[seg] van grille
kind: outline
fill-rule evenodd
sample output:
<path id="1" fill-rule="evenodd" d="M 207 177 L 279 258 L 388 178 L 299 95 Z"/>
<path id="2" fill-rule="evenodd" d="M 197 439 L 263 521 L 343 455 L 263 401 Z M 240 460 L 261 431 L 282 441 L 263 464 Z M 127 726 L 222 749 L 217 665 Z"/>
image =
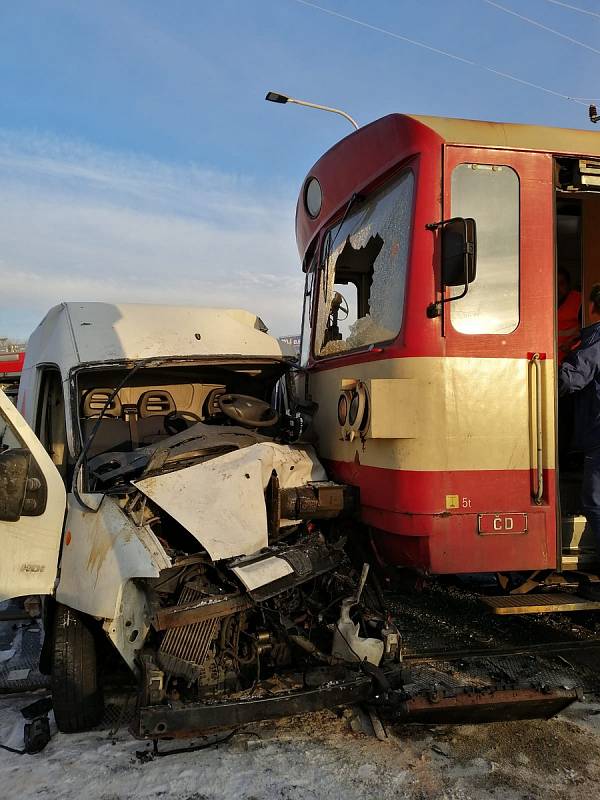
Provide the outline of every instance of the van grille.
<path id="1" fill-rule="evenodd" d="M 160 666 L 167 672 L 194 680 L 198 677 L 206 660 L 210 653 L 212 644 L 217 636 L 220 625 L 220 619 L 214 618 L 199 622 L 169 629 L 164 636 L 158 652 Z M 183 605 L 197 601 L 202 597 L 201 593 L 186 586 L 182 591 L 178 601 L 178 605 Z"/>

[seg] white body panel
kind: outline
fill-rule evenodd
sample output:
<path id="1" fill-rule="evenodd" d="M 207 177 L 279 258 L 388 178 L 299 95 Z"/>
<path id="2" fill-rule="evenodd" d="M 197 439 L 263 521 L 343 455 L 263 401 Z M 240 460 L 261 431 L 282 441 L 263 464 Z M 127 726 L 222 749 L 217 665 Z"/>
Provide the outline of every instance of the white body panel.
<path id="1" fill-rule="evenodd" d="M 325 471 L 311 448 L 263 442 L 187 468 L 134 482 L 137 487 L 187 529 L 200 543 L 214 560 L 250 555 L 267 546 L 268 542 L 267 516 L 264 493 L 273 471 L 277 472 L 281 488 L 289 488 L 327 479 Z M 282 525 L 294 523 L 282 519 Z"/>
<path id="2" fill-rule="evenodd" d="M 17 522 L 0 521 L 0 539 L 2 550 L 0 561 L 0 600 L 32 594 L 50 594 L 54 589 L 65 511 L 65 490 L 61 477 L 49 456 L 10 400 L 0 390 L 0 443 L 4 436 L 4 429 L 16 436 L 30 453 L 42 472 L 47 485 L 47 501 L 44 513 L 39 516 L 21 516 Z"/>
<path id="3" fill-rule="evenodd" d="M 160 571 L 172 564 L 152 531 L 146 526 L 135 526 L 111 496 L 91 495 L 92 502 L 101 500 L 97 512 L 84 511 L 69 494 L 65 539 L 61 560 L 61 571 L 56 593 L 57 601 L 97 618 L 114 619 L 119 613 L 124 585 L 132 578 L 157 577 Z M 89 495 L 83 495 L 84 499 L 90 499 Z"/>
<path id="4" fill-rule="evenodd" d="M 275 556 L 273 556 L 245 566 L 237 567 L 233 567 L 232 570 L 237 576 L 246 588 L 250 592 L 258 588 L 293 574 L 294 570 L 286 560 Z"/>
<path id="5" fill-rule="evenodd" d="M 149 631 L 151 611 L 146 593 L 130 579 L 123 586 L 119 596 L 118 610 L 114 618 L 104 620 L 103 628 L 107 635 L 132 671 L 137 673 L 139 668 L 136 659 L 138 651 L 143 647 L 145 639 Z"/>

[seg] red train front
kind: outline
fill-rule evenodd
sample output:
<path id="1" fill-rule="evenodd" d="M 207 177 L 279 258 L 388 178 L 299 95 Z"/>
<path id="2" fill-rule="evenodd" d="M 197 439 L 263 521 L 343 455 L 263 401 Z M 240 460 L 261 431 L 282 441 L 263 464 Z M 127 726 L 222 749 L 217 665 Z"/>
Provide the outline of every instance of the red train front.
<path id="1" fill-rule="evenodd" d="M 600 138 L 594 133 L 391 114 L 346 137 L 317 161 L 304 182 L 297 209 L 297 241 L 306 274 L 301 361 L 308 369 L 305 394 L 319 405 L 314 419 L 321 455 L 335 478 L 360 488 L 362 520 L 382 561 L 431 573 L 519 572 L 576 569 L 596 558 L 578 503 L 580 469 L 565 464 L 559 479 L 557 460 L 556 363 L 556 269 L 568 271 L 573 285 L 584 290 L 600 277 L 595 238 L 600 238 Z"/>

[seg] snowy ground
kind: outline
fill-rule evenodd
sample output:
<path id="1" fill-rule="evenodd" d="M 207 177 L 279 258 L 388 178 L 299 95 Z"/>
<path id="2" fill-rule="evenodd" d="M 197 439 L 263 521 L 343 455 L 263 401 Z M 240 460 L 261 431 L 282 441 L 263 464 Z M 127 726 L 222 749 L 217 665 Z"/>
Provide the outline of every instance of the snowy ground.
<path id="1" fill-rule="evenodd" d="M 349 732 L 348 720 L 327 712 L 252 728 L 256 735 L 242 734 L 215 749 L 175 755 L 141 764 L 135 753 L 147 746 L 133 739 L 123 730 L 112 736 L 104 731 L 78 735 L 55 734 L 46 749 L 35 757 L 0 751 L 0 796 L 5 800 L 97 800 L 175 798 L 179 800 L 212 800 L 220 797 L 241 800 L 355 800 L 359 798 L 427 800 L 494 800 L 594 798 L 600 796 L 600 705 L 579 704 L 556 719 L 546 722 L 524 722 L 433 728 L 404 727 L 391 731 L 387 742 Z M 22 719 L 18 710 L 36 697 L 30 695 L 0 695 L 0 742 L 18 748 L 22 745 Z"/>

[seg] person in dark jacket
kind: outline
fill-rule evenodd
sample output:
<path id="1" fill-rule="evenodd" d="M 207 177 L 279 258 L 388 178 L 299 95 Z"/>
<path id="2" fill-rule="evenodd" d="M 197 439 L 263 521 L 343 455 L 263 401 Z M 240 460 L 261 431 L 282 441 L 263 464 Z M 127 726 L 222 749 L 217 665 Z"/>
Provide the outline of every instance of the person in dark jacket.
<path id="1" fill-rule="evenodd" d="M 600 556 L 600 283 L 592 287 L 589 298 L 589 316 L 590 324 L 582 329 L 580 345 L 565 358 L 559 373 L 559 394 L 563 396 L 570 394 L 574 394 L 574 447 L 584 452 L 584 467 L 582 491 L 583 512 L 595 536 L 598 555 Z"/>

